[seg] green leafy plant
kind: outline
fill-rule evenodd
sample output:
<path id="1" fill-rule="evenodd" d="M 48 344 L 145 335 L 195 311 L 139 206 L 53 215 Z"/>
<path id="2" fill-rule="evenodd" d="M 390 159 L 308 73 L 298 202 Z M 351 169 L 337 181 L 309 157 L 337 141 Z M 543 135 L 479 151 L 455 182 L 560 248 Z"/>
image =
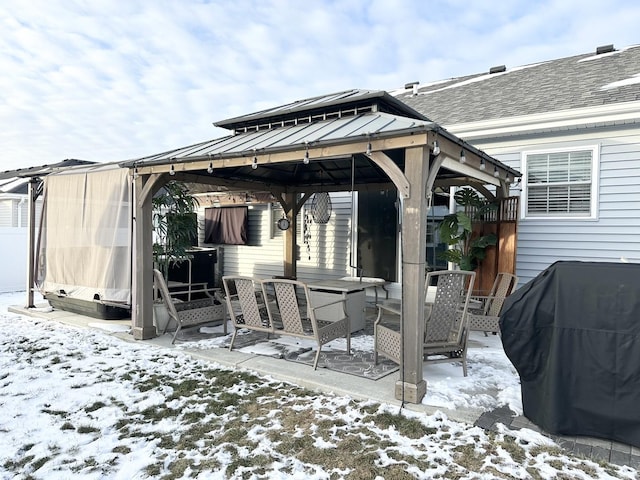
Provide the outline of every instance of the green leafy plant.
<path id="1" fill-rule="evenodd" d="M 158 191 L 152 200 L 153 208 L 153 224 L 154 232 L 153 255 L 155 264 L 162 272 L 166 279 L 170 263 L 178 263 L 189 258 L 188 249 L 193 246 L 196 239 L 197 221 L 195 210 L 198 204 L 197 199 L 189 194 L 187 187 L 182 183 L 171 181 Z"/>
<path id="2" fill-rule="evenodd" d="M 456 192 L 454 199 L 464 209 L 445 216 L 438 226 L 441 240 L 452 248 L 440 253 L 441 258 L 458 265 L 461 270 L 474 270 L 485 257 L 487 247 L 497 244 L 497 236 L 493 233 L 485 235 L 473 236 L 473 220 L 481 220 L 491 210 L 496 210 L 496 206 L 482 198 L 476 191 L 470 188 L 464 188 Z"/>

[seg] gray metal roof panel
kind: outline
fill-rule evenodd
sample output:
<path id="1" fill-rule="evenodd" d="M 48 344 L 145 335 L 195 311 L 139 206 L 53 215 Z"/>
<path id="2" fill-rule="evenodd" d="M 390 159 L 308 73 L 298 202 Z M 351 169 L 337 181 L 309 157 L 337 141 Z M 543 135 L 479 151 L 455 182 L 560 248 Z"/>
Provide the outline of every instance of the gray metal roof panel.
<path id="1" fill-rule="evenodd" d="M 486 73 L 465 76 L 419 86 L 417 96 L 409 90 L 395 92 L 397 98 L 441 125 L 446 125 L 550 112 L 640 100 L 640 83 L 632 81 L 640 72 L 640 46 L 636 45 L 608 53 L 597 55 L 590 53 L 527 65 L 492 74 Z"/>
<path id="2" fill-rule="evenodd" d="M 219 127 L 234 129 L 243 126 L 249 126 L 303 115 L 307 113 L 314 114 L 331 111 L 332 107 L 341 106 L 348 108 L 356 105 L 375 104 L 380 104 L 392 113 L 423 120 L 427 120 L 423 115 L 384 91 L 378 90 L 362 90 L 354 89 L 310 98 L 293 102 L 288 104 L 237 117 L 216 122 L 213 124 Z"/>
<path id="3" fill-rule="evenodd" d="M 97 162 L 75 159 L 68 159 L 52 164 L 47 164 L 40 166 L 36 166 L 4 171 L 5 172 L 0 172 L 0 179 L 5 179 L 17 177 L 28 177 L 45 176 L 59 169 L 69 168 L 80 165 L 89 165 L 94 164 Z"/>
<path id="4" fill-rule="evenodd" d="M 417 120 L 378 112 L 363 114 L 353 117 L 336 118 L 324 121 L 266 130 L 252 131 L 220 138 L 173 150 L 124 162 L 123 165 L 150 163 L 172 159 L 205 157 L 209 155 L 216 156 L 223 156 L 246 155 L 255 150 L 262 152 L 266 150 L 283 150 L 310 144 L 315 144 L 325 142 L 330 143 L 369 134 L 383 135 L 406 130 L 422 128 L 428 130 L 438 128 L 433 122 Z"/>

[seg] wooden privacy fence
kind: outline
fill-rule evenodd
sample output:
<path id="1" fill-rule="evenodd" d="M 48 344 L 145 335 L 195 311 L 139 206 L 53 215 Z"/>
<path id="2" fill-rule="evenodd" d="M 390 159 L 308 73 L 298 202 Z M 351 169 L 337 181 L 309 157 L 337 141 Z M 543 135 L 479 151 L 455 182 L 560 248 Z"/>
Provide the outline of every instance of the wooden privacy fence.
<path id="1" fill-rule="evenodd" d="M 498 272 L 504 272 L 515 274 L 517 247 L 517 231 L 519 204 L 519 197 L 513 196 L 498 200 L 498 208 L 487 213 L 482 220 L 474 221 L 473 226 L 473 236 L 495 233 L 498 239 L 496 246 L 488 247 L 485 258 L 476 270 L 475 294 L 482 294 L 489 291 Z"/>

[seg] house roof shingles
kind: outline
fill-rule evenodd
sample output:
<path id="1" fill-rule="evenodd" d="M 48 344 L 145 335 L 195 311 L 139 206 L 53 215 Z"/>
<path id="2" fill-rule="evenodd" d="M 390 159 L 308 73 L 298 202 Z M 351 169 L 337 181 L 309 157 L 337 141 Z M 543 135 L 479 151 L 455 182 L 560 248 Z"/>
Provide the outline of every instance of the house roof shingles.
<path id="1" fill-rule="evenodd" d="M 418 86 L 418 93 L 414 96 L 411 89 L 394 92 L 397 98 L 440 125 L 449 125 L 558 111 L 640 100 L 640 44 L 607 53 L 590 53 L 527 65 L 492 74 L 486 72 Z"/>

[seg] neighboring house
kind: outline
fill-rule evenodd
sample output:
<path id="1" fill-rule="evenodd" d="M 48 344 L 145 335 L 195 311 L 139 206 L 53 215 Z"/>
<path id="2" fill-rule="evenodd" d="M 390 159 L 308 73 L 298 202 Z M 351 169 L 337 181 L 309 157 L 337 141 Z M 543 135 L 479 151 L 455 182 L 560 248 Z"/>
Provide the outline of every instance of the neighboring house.
<path id="1" fill-rule="evenodd" d="M 27 247 L 27 240 L 28 180 L 15 178 L 0 181 L 0 248 L 3 253 L 3 267 L 0 273 L 0 292 L 23 291 L 26 287 Z"/>
<path id="2" fill-rule="evenodd" d="M 405 89 L 393 92 L 396 97 L 462 139 L 522 173 L 521 182 L 512 185 L 512 195 L 520 195 L 520 217 L 517 242 L 517 270 L 521 283 L 529 281 L 556 260 L 601 261 L 640 261 L 640 46 L 617 49 L 609 45 L 585 54 L 512 68 L 494 67 L 486 72 L 427 84 L 407 84 Z"/>
<path id="3" fill-rule="evenodd" d="M 28 189 L 29 179 L 33 177 L 42 177 L 58 169 L 80 164 L 91 163 L 79 160 L 65 160 L 54 164 L 8 171 L 0 172 L 0 249 L 3 253 L 3 263 L 0 272 L 0 293 L 25 290 L 27 281 L 28 255 Z M 38 225 L 42 208 L 42 202 L 40 197 L 36 203 L 36 226 Z"/>

